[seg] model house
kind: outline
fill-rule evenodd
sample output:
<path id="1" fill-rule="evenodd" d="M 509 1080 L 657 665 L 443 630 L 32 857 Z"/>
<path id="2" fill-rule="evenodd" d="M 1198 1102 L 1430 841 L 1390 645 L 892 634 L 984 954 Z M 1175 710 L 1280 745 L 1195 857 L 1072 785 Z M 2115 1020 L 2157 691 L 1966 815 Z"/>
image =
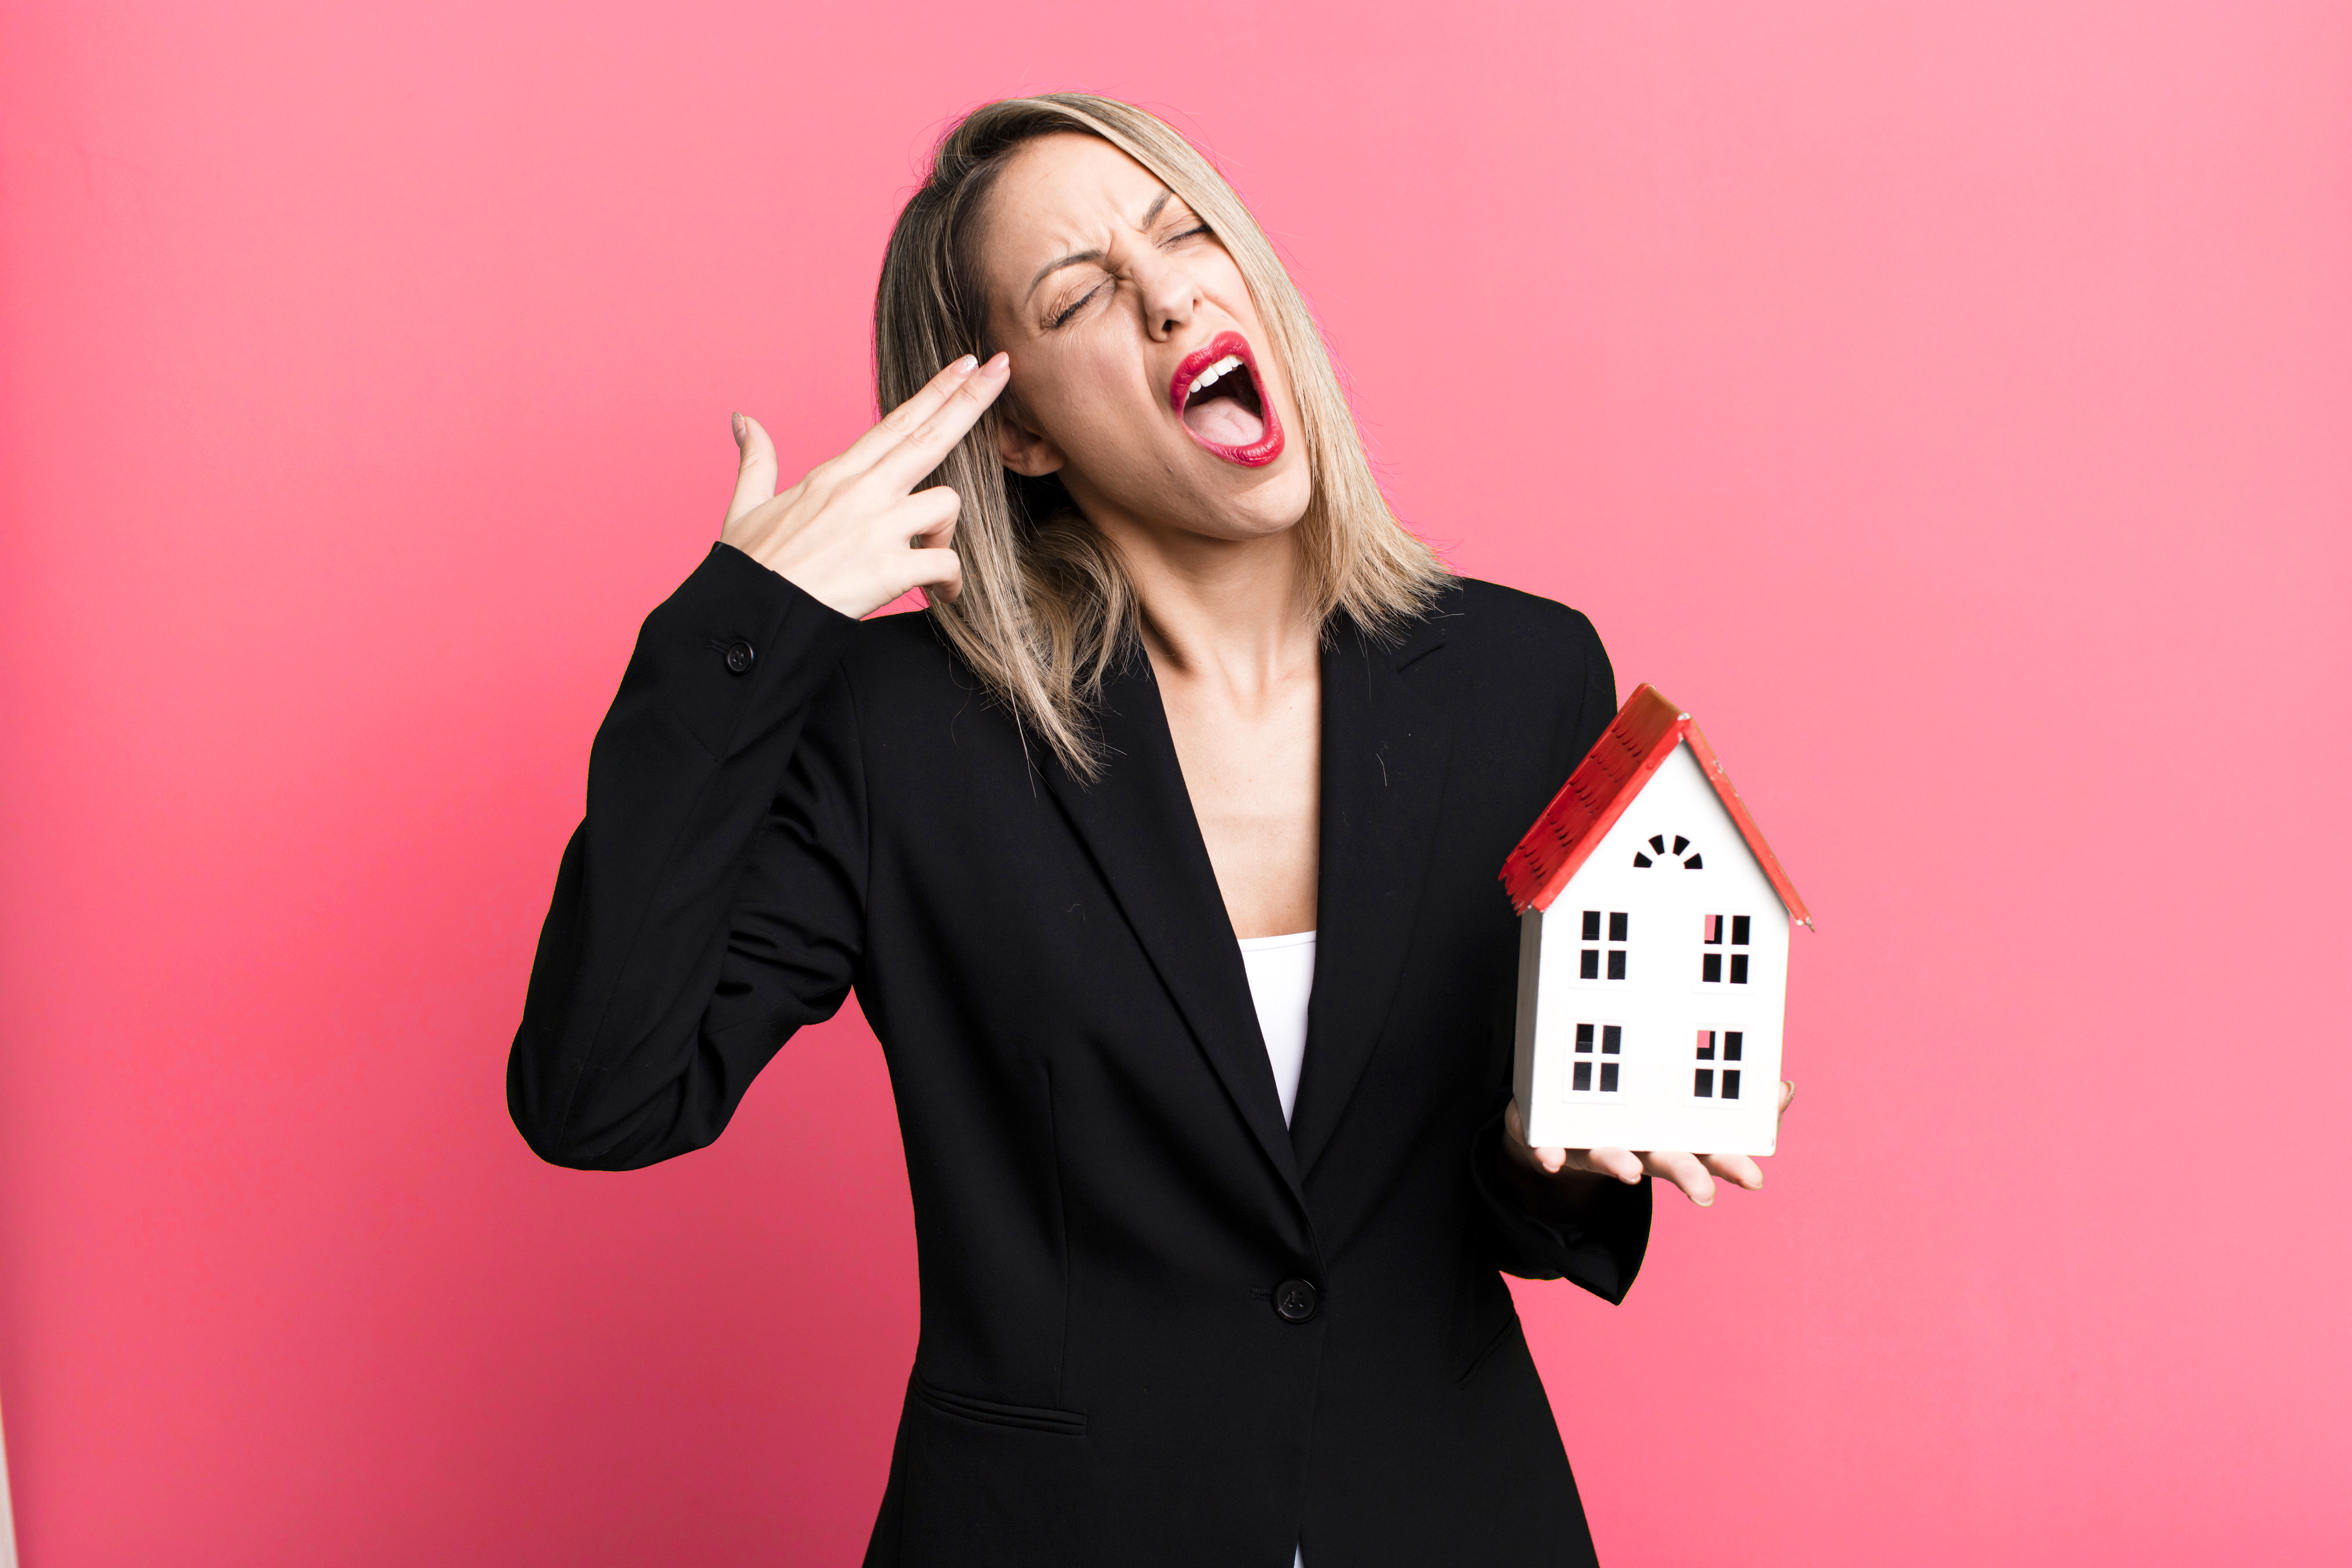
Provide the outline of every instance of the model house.
<path id="1" fill-rule="evenodd" d="M 1768 1155 L 1774 1148 L 1790 935 L 1793 923 L 1812 926 L 1808 911 L 1691 717 L 1645 683 L 1634 692 L 1505 864 L 1500 878 L 1522 920 L 1514 1088 L 1531 1144 Z"/>

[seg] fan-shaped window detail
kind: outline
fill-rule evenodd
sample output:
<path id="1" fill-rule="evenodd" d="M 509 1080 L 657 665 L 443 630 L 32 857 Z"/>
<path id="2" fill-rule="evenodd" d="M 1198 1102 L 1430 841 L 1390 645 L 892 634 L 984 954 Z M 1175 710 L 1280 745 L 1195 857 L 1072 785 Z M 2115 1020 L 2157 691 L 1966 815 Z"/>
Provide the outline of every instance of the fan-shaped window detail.
<path id="1" fill-rule="evenodd" d="M 1670 840 L 1666 835 L 1661 834 L 1649 837 L 1646 849 L 1637 848 L 1633 863 L 1634 868 L 1648 868 L 1663 863 L 1688 870 L 1703 869 L 1703 860 L 1701 855 L 1687 837 L 1675 834 Z"/>

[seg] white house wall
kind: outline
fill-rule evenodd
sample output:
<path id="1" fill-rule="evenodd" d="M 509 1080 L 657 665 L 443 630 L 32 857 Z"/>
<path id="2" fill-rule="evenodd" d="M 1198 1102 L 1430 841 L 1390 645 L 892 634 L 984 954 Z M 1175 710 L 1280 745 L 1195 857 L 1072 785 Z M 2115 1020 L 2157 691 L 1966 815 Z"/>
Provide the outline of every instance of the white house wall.
<path id="1" fill-rule="evenodd" d="M 1517 1090 L 1531 1142 L 1543 1146 L 1769 1154 L 1774 1145 L 1790 927 L 1787 912 L 1689 749 L 1679 745 L 1549 909 L 1523 915 Z M 1653 837 L 1688 841 L 1683 856 L 1659 855 L 1648 845 Z M 1703 919 L 1725 917 L 1724 942 L 1702 942 Z M 1582 978 L 1580 956 L 1589 949 L 1601 954 L 1600 976 Z M 1712 952 L 1725 961 L 1714 984 L 1704 980 L 1703 957 Z M 1746 955 L 1746 984 L 1729 984 L 1729 958 Z M 1748 942 L 1735 949 L 1727 940 L 1738 917 L 1746 917 Z M 1583 914 L 1600 915 L 1601 940 L 1583 941 Z M 1607 978 L 1607 953 L 1623 953 L 1624 979 Z M 1619 1052 L 1604 1056 L 1601 1036 L 1610 1026 L 1619 1030 Z M 1626 940 L 1609 941 L 1611 916 L 1626 916 Z M 1592 1049 L 1576 1050 L 1578 1025 L 1593 1026 Z M 1727 1062 L 1725 1035 L 1739 1034 L 1739 1059 Z M 1701 1029 L 1715 1033 L 1714 1056 L 1699 1057 Z M 1726 1072 L 1738 1073 L 1738 1098 L 1723 1098 Z M 1579 1061 L 1591 1064 L 1587 1089 L 1573 1088 Z M 1616 1064 L 1615 1089 L 1601 1090 L 1601 1069 Z M 1702 1070 L 1712 1093 L 1695 1092 Z M 1636 868 L 1637 852 L 1654 863 Z"/>

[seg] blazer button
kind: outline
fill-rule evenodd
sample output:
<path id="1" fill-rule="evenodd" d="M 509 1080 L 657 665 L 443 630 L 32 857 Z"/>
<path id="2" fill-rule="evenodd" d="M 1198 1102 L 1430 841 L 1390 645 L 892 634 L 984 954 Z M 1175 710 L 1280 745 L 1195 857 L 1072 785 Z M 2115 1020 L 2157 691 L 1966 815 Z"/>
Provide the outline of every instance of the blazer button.
<path id="1" fill-rule="evenodd" d="M 747 640 L 738 638 L 727 647 L 724 657 L 727 668 L 732 674 L 740 675 L 746 673 L 752 666 L 756 655 L 752 647 Z"/>
<path id="2" fill-rule="evenodd" d="M 1288 1322 L 1302 1323 L 1312 1318 L 1318 1308 L 1318 1293 L 1314 1286 L 1307 1280 L 1295 1279 L 1280 1283 L 1274 1294 L 1274 1303 L 1278 1315 Z"/>

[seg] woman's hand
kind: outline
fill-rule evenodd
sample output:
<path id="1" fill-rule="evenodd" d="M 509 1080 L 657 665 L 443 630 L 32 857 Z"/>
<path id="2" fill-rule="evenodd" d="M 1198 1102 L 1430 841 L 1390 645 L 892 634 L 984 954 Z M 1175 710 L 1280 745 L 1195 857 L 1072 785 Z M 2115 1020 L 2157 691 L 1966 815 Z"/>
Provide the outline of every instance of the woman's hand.
<path id="1" fill-rule="evenodd" d="M 1740 1154 L 1695 1154 L 1678 1152 L 1632 1152 L 1615 1147 L 1583 1150 L 1530 1147 L 1526 1140 L 1523 1119 L 1515 1099 L 1506 1110 L 1504 1147 L 1523 1185 L 1532 1181 L 1558 1189 L 1588 1186 L 1597 1178 L 1611 1177 L 1631 1185 L 1645 1173 L 1671 1181 L 1699 1206 L 1712 1205 L 1717 1177 L 1751 1191 L 1761 1188 L 1763 1174 L 1753 1159 Z M 1780 1083 L 1777 1117 L 1783 1116 L 1793 1098 L 1793 1083 Z"/>
<path id="2" fill-rule="evenodd" d="M 755 420 L 734 416 L 740 458 L 738 483 L 720 537 L 832 608 L 857 619 L 919 586 L 950 602 L 961 590 L 961 562 L 950 546 L 961 501 L 955 490 L 944 486 L 910 493 L 975 423 L 1009 381 L 1009 361 L 1002 353 L 982 366 L 968 355 L 950 365 L 835 458 L 819 465 L 782 495 L 776 494 L 777 463 L 772 441 Z"/>

